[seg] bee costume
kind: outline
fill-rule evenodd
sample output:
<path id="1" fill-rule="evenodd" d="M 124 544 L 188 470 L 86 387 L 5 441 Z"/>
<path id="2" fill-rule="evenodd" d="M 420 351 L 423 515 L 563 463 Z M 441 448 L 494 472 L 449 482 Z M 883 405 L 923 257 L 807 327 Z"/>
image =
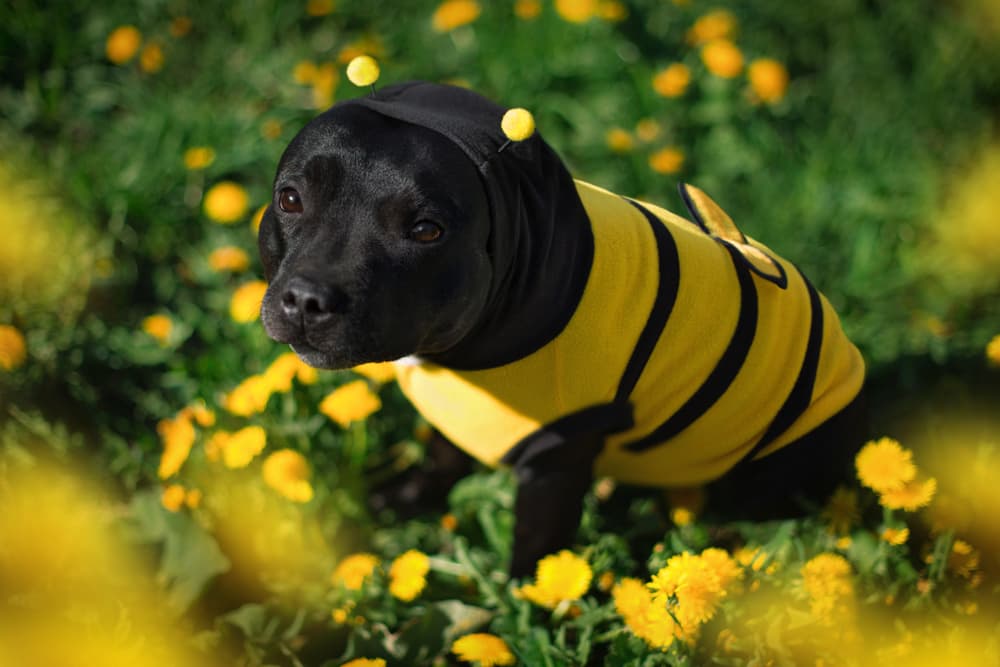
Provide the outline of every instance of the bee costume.
<path id="1" fill-rule="evenodd" d="M 795 266 L 741 233 L 726 213 L 698 188 L 682 184 L 680 190 L 693 220 L 573 179 L 550 147 L 531 128 L 500 131 L 504 109 L 467 90 L 425 82 L 396 85 L 336 106 L 359 105 L 380 115 L 433 130 L 461 148 L 479 173 L 489 201 L 492 227 L 489 250 L 495 272 L 482 322 L 456 348 L 436 357 L 400 360 L 396 365 L 400 387 L 424 417 L 454 443 L 485 464 L 522 465 L 540 454 L 562 447 L 569 458 L 581 436 L 601 435 L 605 443 L 595 462 L 595 473 L 630 483 L 661 486 L 697 484 L 718 478 L 740 462 L 766 456 L 805 435 L 847 406 L 861 389 L 865 366 L 856 347 L 847 339 L 830 304 Z"/>

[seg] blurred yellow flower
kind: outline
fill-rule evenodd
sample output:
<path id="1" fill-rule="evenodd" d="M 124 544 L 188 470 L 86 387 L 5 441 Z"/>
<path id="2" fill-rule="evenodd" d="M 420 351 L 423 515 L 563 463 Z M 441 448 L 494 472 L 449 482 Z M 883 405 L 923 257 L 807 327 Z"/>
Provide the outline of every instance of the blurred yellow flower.
<path id="1" fill-rule="evenodd" d="M 161 503 L 163 507 L 172 512 L 177 512 L 183 507 L 186 494 L 185 488 L 179 484 L 171 484 L 162 490 L 161 499 Z"/>
<path id="2" fill-rule="evenodd" d="M 255 213 L 251 221 L 251 228 L 254 234 L 258 234 L 263 217 L 270 204 L 264 204 L 259 207 Z"/>
<path id="3" fill-rule="evenodd" d="M 586 560 L 568 550 L 563 550 L 555 554 L 546 556 L 538 562 L 534 584 L 525 584 L 520 589 L 520 595 L 537 605 L 554 609 L 560 602 L 577 600 L 585 594 L 591 585 L 592 571 Z"/>
<path id="4" fill-rule="evenodd" d="M 899 528 L 889 527 L 884 529 L 880 535 L 881 539 L 891 545 L 897 546 L 905 544 L 909 537 L 909 530 L 907 527 Z"/>
<path id="5" fill-rule="evenodd" d="M 727 39 L 715 39 L 705 44 L 701 51 L 701 58 L 706 67 L 711 73 L 723 78 L 732 78 L 738 76 L 743 68 L 743 57 L 741 52 L 735 44 Z"/>
<path id="6" fill-rule="evenodd" d="M 203 492 L 198 489 L 189 489 L 186 494 L 185 499 L 185 504 L 190 508 L 194 509 L 200 506 L 203 496 Z"/>
<path id="7" fill-rule="evenodd" d="M 265 139 L 272 140 L 276 139 L 281 136 L 282 131 L 282 127 L 281 123 L 273 119 L 267 119 L 261 126 L 261 134 Z M 259 218 L 257 218 L 256 223 L 253 227 L 255 234 L 259 225 Z M 267 207 L 265 205 L 261 210 Z"/>
<path id="8" fill-rule="evenodd" d="M 458 525 L 458 519 L 453 513 L 445 513 L 440 520 L 440 524 L 443 529 L 450 532 L 454 532 Z"/>
<path id="9" fill-rule="evenodd" d="M 303 85 L 310 85 L 315 79 L 317 71 L 317 67 L 316 63 L 310 60 L 304 60 L 297 62 L 293 69 L 293 78 L 296 83 Z"/>
<path id="10" fill-rule="evenodd" d="M 917 470 L 912 461 L 912 452 L 902 447 L 898 441 L 887 437 L 874 441 L 869 441 L 857 454 L 855 464 L 858 478 L 862 484 L 880 493 L 899 489 L 915 478 Z"/>
<path id="11" fill-rule="evenodd" d="M 359 55 L 350 61 L 346 69 L 346 74 L 350 82 L 357 86 L 369 86 L 375 83 L 378 79 L 380 75 L 380 69 L 376 60 L 370 56 L 366 55 Z"/>
<path id="12" fill-rule="evenodd" d="M 643 142 L 648 143 L 653 141 L 658 138 L 661 132 L 660 124 L 652 118 L 644 118 L 639 121 L 636 126 L 635 131 L 636 136 Z"/>
<path id="13" fill-rule="evenodd" d="M 116 64 L 124 64 L 133 58 L 139 49 L 142 41 L 142 35 L 136 27 L 129 25 L 123 25 L 111 32 L 106 41 L 105 48 L 107 59 Z"/>
<path id="14" fill-rule="evenodd" d="M 438 32 L 448 32 L 475 21 L 479 16 L 481 12 L 480 4 L 474 0 L 445 0 L 436 9 L 432 17 L 432 28 Z"/>
<path id="15" fill-rule="evenodd" d="M 690 70 L 687 65 L 680 63 L 673 63 L 656 73 L 652 80 L 652 86 L 655 92 L 659 95 L 670 98 L 677 97 L 683 95 L 689 85 L 691 78 Z"/>
<path id="16" fill-rule="evenodd" d="M 245 427 L 233 433 L 225 431 L 217 431 L 210 440 L 209 448 L 221 454 L 224 465 L 228 468 L 235 469 L 246 467 L 266 447 L 266 433 L 262 427 L 254 425 Z"/>
<path id="17" fill-rule="evenodd" d="M 347 428 L 351 422 L 364 419 L 381 408 L 381 402 L 378 396 L 371 391 L 367 382 L 363 380 L 356 380 L 345 384 L 335 389 L 326 396 L 319 405 L 319 410 L 342 427 Z"/>
<path id="18" fill-rule="evenodd" d="M 140 54 L 139 60 L 140 68 L 147 73 L 155 73 L 161 70 L 163 66 L 164 58 L 162 47 L 158 44 L 154 43 L 150 43 L 143 48 Z"/>
<path id="19" fill-rule="evenodd" d="M 858 498 L 855 490 L 839 486 L 830 497 L 820 517 L 827 521 L 830 532 L 836 535 L 846 534 L 859 519 Z"/>
<path id="20" fill-rule="evenodd" d="M 394 597 L 404 601 L 411 601 L 418 596 L 426 586 L 426 575 L 429 570 L 429 558 L 424 554 L 415 550 L 409 550 L 395 559 L 390 567 L 389 574 L 390 581 L 389 590 Z"/>
<path id="21" fill-rule="evenodd" d="M 727 552 L 720 548 L 712 547 L 704 550 L 699 556 L 715 574 L 719 578 L 719 583 L 723 590 L 723 596 L 725 596 L 728 586 L 735 581 L 742 578 L 743 573 L 737 561 Z"/>
<path id="22" fill-rule="evenodd" d="M 366 578 L 370 576 L 379 563 L 379 558 L 371 553 L 362 552 L 347 556 L 338 564 L 331 577 L 331 582 L 335 585 L 342 585 L 349 590 L 360 590 Z"/>
<path id="23" fill-rule="evenodd" d="M 318 17 L 327 15 L 333 12 L 334 8 L 334 4 L 333 0 L 308 0 L 306 8 L 306 11 L 309 16 Z"/>
<path id="24" fill-rule="evenodd" d="M 725 10 L 713 10 L 700 17 L 688 31 L 686 37 L 689 44 L 698 45 L 717 39 L 729 38 L 734 34 L 736 26 L 736 20 L 732 13 Z"/>
<path id="25" fill-rule="evenodd" d="M 0 325 L 0 368 L 9 371 L 19 367 L 26 361 L 26 343 L 23 335 L 16 327 L 9 325 Z"/>
<path id="26" fill-rule="evenodd" d="M 234 291 L 230 303 L 230 315 L 235 322 L 246 323 L 254 321 L 259 318 L 262 301 L 268 285 L 261 280 L 254 280 L 243 284 Z"/>
<path id="27" fill-rule="evenodd" d="M 679 172 L 684 164 L 685 158 L 684 154 L 680 149 L 673 147 L 666 147 L 652 154 L 649 158 L 649 164 L 652 169 L 658 173 L 663 174 L 673 174 Z"/>
<path id="28" fill-rule="evenodd" d="M 853 598 L 853 588 L 850 565 L 844 557 L 834 553 L 821 553 L 805 563 L 800 570 L 804 590 L 809 594 L 812 615 L 824 620 L 831 620 L 831 614 L 844 611 Z"/>
<path id="29" fill-rule="evenodd" d="M 633 578 L 623 578 L 611 591 L 617 613 L 622 616 L 625 623 L 631 632 L 642 639 L 653 648 L 664 650 L 670 646 L 679 635 L 680 629 L 669 613 L 666 606 L 655 602 L 652 593 L 640 580 Z"/>
<path id="30" fill-rule="evenodd" d="M 173 327 L 172 321 L 168 316 L 160 314 L 154 314 L 143 319 L 142 324 L 143 331 L 157 340 L 162 345 L 166 344 L 172 331 Z"/>
<path id="31" fill-rule="evenodd" d="M 771 103 L 778 101 L 784 97 L 788 83 L 788 72 L 783 64 L 775 60 L 767 58 L 760 58 L 752 61 L 748 67 L 748 76 L 752 90 L 761 101 Z"/>
<path id="32" fill-rule="evenodd" d="M 211 147 L 205 146 L 197 146 L 189 148 L 185 152 L 183 158 L 185 166 L 189 170 L 199 170 L 204 169 L 209 166 L 214 162 L 216 155 L 215 151 Z"/>
<path id="33" fill-rule="evenodd" d="M 947 560 L 947 566 L 948 570 L 966 579 L 971 578 L 974 573 L 980 566 L 980 554 L 972 545 L 962 539 L 958 539 L 953 542 L 951 551 Z"/>
<path id="34" fill-rule="evenodd" d="M 516 658 L 504 640 L 494 635 L 485 633 L 473 633 L 461 637 L 453 642 L 450 649 L 462 662 L 476 662 L 481 667 L 505 666 L 516 664 Z"/>
<path id="35" fill-rule="evenodd" d="M 312 84 L 312 102 L 314 107 L 318 109 L 324 109 L 330 106 L 333 102 L 334 96 L 340 80 L 340 75 L 333 63 L 324 63 L 317 68 Z"/>
<path id="36" fill-rule="evenodd" d="M 172 20 L 169 26 L 169 32 L 172 37 L 179 38 L 186 36 L 190 31 L 192 27 L 192 20 L 186 16 L 179 16 Z"/>
<path id="37" fill-rule="evenodd" d="M 190 419 L 194 419 L 201 427 L 209 427 L 214 425 L 216 417 L 214 412 L 206 406 L 203 400 L 199 399 L 181 410 L 177 415 Z"/>
<path id="38" fill-rule="evenodd" d="M 619 127 L 613 127 L 606 133 L 605 138 L 607 145 L 613 152 L 620 153 L 626 153 L 632 150 L 634 146 L 634 140 L 629 132 Z"/>
<path id="39" fill-rule="evenodd" d="M 627 18 L 628 14 L 627 8 L 620 2 L 613 0 L 606 0 L 599 3 L 597 13 L 601 19 L 611 22 L 619 22 Z"/>
<path id="40" fill-rule="evenodd" d="M 311 476 L 311 469 L 308 462 L 303 455 L 292 449 L 283 449 L 270 454 L 263 462 L 262 473 L 266 484 L 290 500 L 300 503 L 308 502 L 313 498 L 314 492 L 309 480 Z"/>
<path id="41" fill-rule="evenodd" d="M 175 474 L 187 459 L 196 436 L 195 431 L 190 419 L 187 415 L 179 415 L 172 419 L 162 419 L 157 426 L 157 430 L 164 448 L 162 453 L 158 470 L 158 475 L 161 479 L 165 479 Z"/>
<path id="42" fill-rule="evenodd" d="M 517 17 L 523 20 L 533 20 L 539 16 L 542 8 L 539 0 L 516 0 L 514 7 L 514 12 Z"/>
<path id="43" fill-rule="evenodd" d="M 683 628 L 690 629 L 707 621 L 713 616 L 720 600 L 725 594 L 721 578 L 710 561 L 688 552 L 684 552 L 668 559 L 667 564 L 655 574 L 648 585 L 653 594 L 654 601 L 665 606 L 676 600 L 672 610 L 675 616 Z"/>
<path id="44" fill-rule="evenodd" d="M 990 340 L 986 347 L 986 354 L 987 358 L 992 365 L 1000 367 L 1000 333 Z"/>
<path id="45" fill-rule="evenodd" d="M 598 0 L 555 0 L 555 8 L 557 13 L 565 20 L 574 23 L 585 23 L 595 16 L 598 10 Z"/>
<path id="46" fill-rule="evenodd" d="M 223 246 L 212 251 L 209 256 L 208 261 L 210 268 L 217 272 L 222 272 L 226 271 L 236 273 L 246 271 L 249 266 L 249 255 L 243 250 L 234 246 Z"/>
<path id="47" fill-rule="evenodd" d="M 899 509 L 912 512 L 929 504 L 933 498 L 937 487 L 936 479 L 930 478 L 923 480 L 911 480 L 901 487 L 881 492 L 879 496 L 879 502 L 888 509 Z"/>
<path id="48" fill-rule="evenodd" d="M 273 389 L 271 381 L 262 374 L 258 374 L 247 378 L 222 399 L 223 408 L 232 414 L 245 417 L 263 411 L 272 393 Z"/>
<path id="49" fill-rule="evenodd" d="M 376 363 L 368 363 L 357 366 L 350 370 L 363 376 L 376 383 L 383 384 L 392 381 L 396 376 L 394 363 L 390 362 L 380 362 Z"/>
<path id="50" fill-rule="evenodd" d="M 233 224 L 245 216 L 248 206 L 248 196 L 245 189 L 237 183 L 230 181 L 223 181 L 210 188 L 203 198 L 203 209 L 206 215 L 212 220 L 222 224 Z"/>
<path id="51" fill-rule="evenodd" d="M 676 507 L 671 509 L 670 514 L 671 521 L 676 525 L 681 527 L 689 525 L 693 522 L 695 517 L 693 512 L 690 509 L 682 507 Z"/>
<path id="52" fill-rule="evenodd" d="M 314 384 L 318 379 L 318 374 L 315 368 L 310 367 L 293 352 L 286 352 L 278 356 L 270 365 L 264 374 L 270 384 L 273 391 L 282 393 L 290 391 L 292 386 L 292 379 L 296 378 L 304 384 Z"/>
<path id="53" fill-rule="evenodd" d="M 337 62 L 341 64 L 346 64 L 355 58 L 362 55 L 368 55 L 376 58 L 380 58 L 386 53 L 381 39 L 376 35 L 366 35 L 348 44 L 339 51 L 337 57 Z"/>
<path id="54" fill-rule="evenodd" d="M 386 667 L 386 661 L 381 658 L 356 658 L 340 666 L 341 667 Z"/>

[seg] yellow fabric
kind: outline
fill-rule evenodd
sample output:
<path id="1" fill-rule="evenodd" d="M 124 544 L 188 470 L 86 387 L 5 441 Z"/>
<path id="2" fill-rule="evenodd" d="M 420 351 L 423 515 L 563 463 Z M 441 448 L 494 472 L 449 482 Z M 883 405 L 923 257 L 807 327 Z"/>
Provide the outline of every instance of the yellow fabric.
<path id="1" fill-rule="evenodd" d="M 761 437 L 794 384 L 805 352 L 810 322 L 809 300 L 804 281 L 792 265 L 779 259 L 789 280 L 786 290 L 753 273 L 759 306 L 756 334 L 747 357 L 725 394 L 703 415 L 671 440 L 638 453 L 623 449 L 624 445 L 650 433 L 686 402 L 714 368 L 733 335 L 739 311 L 740 291 L 733 259 L 723 245 L 692 222 L 653 205 L 642 204 L 666 225 L 678 248 L 680 281 L 674 308 L 631 395 L 636 424 L 627 431 L 610 435 L 596 463 L 596 472 L 630 483 L 654 485 L 696 484 L 719 477 L 740 460 Z M 591 222 L 595 240 L 593 265 L 582 300 L 562 333 L 535 353 L 505 366 L 477 371 L 454 371 L 425 363 L 397 364 L 400 386 L 419 411 L 449 439 L 485 464 L 496 465 L 515 444 L 550 422 L 582 409 L 611 401 L 651 309 L 659 286 L 659 261 L 651 225 L 635 207 L 617 195 L 578 180 L 577 189 Z M 860 389 L 865 368 L 857 350 L 844 336 L 835 313 L 823 298 L 824 332 L 820 361 L 810 406 L 781 437 L 759 454 L 767 455 L 811 430 L 848 404 Z M 744 237 L 744 243 L 773 257 L 765 246 Z"/>

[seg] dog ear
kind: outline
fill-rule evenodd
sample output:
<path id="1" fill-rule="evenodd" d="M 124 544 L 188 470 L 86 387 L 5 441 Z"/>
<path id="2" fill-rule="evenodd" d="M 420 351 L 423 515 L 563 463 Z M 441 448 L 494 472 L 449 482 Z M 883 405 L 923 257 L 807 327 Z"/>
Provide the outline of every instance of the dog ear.
<path id="1" fill-rule="evenodd" d="M 265 279 L 269 284 L 276 274 L 285 253 L 285 244 L 280 232 L 277 219 L 271 206 L 268 206 L 262 217 L 258 233 L 258 247 L 265 275 Z"/>

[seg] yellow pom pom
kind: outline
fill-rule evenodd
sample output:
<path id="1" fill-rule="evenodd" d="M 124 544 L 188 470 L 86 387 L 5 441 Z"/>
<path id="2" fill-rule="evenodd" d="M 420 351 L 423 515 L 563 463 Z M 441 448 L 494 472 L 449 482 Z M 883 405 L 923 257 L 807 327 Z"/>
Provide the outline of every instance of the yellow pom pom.
<path id="1" fill-rule="evenodd" d="M 501 123 L 501 128 L 506 137 L 515 142 L 528 139 L 535 132 L 535 122 L 533 116 L 528 110 L 521 108 L 514 108 L 507 111 L 502 118 Z"/>
<path id="2" fill-rule="evenodd" d="M 374 84 L 380 76 L 380 70 L 377 62 L 370 56 L 363 55 L 358 56 L 351 60 L 347 67 L 346 73 L 349 80 L 356 86 L 368 86 Z"/>

